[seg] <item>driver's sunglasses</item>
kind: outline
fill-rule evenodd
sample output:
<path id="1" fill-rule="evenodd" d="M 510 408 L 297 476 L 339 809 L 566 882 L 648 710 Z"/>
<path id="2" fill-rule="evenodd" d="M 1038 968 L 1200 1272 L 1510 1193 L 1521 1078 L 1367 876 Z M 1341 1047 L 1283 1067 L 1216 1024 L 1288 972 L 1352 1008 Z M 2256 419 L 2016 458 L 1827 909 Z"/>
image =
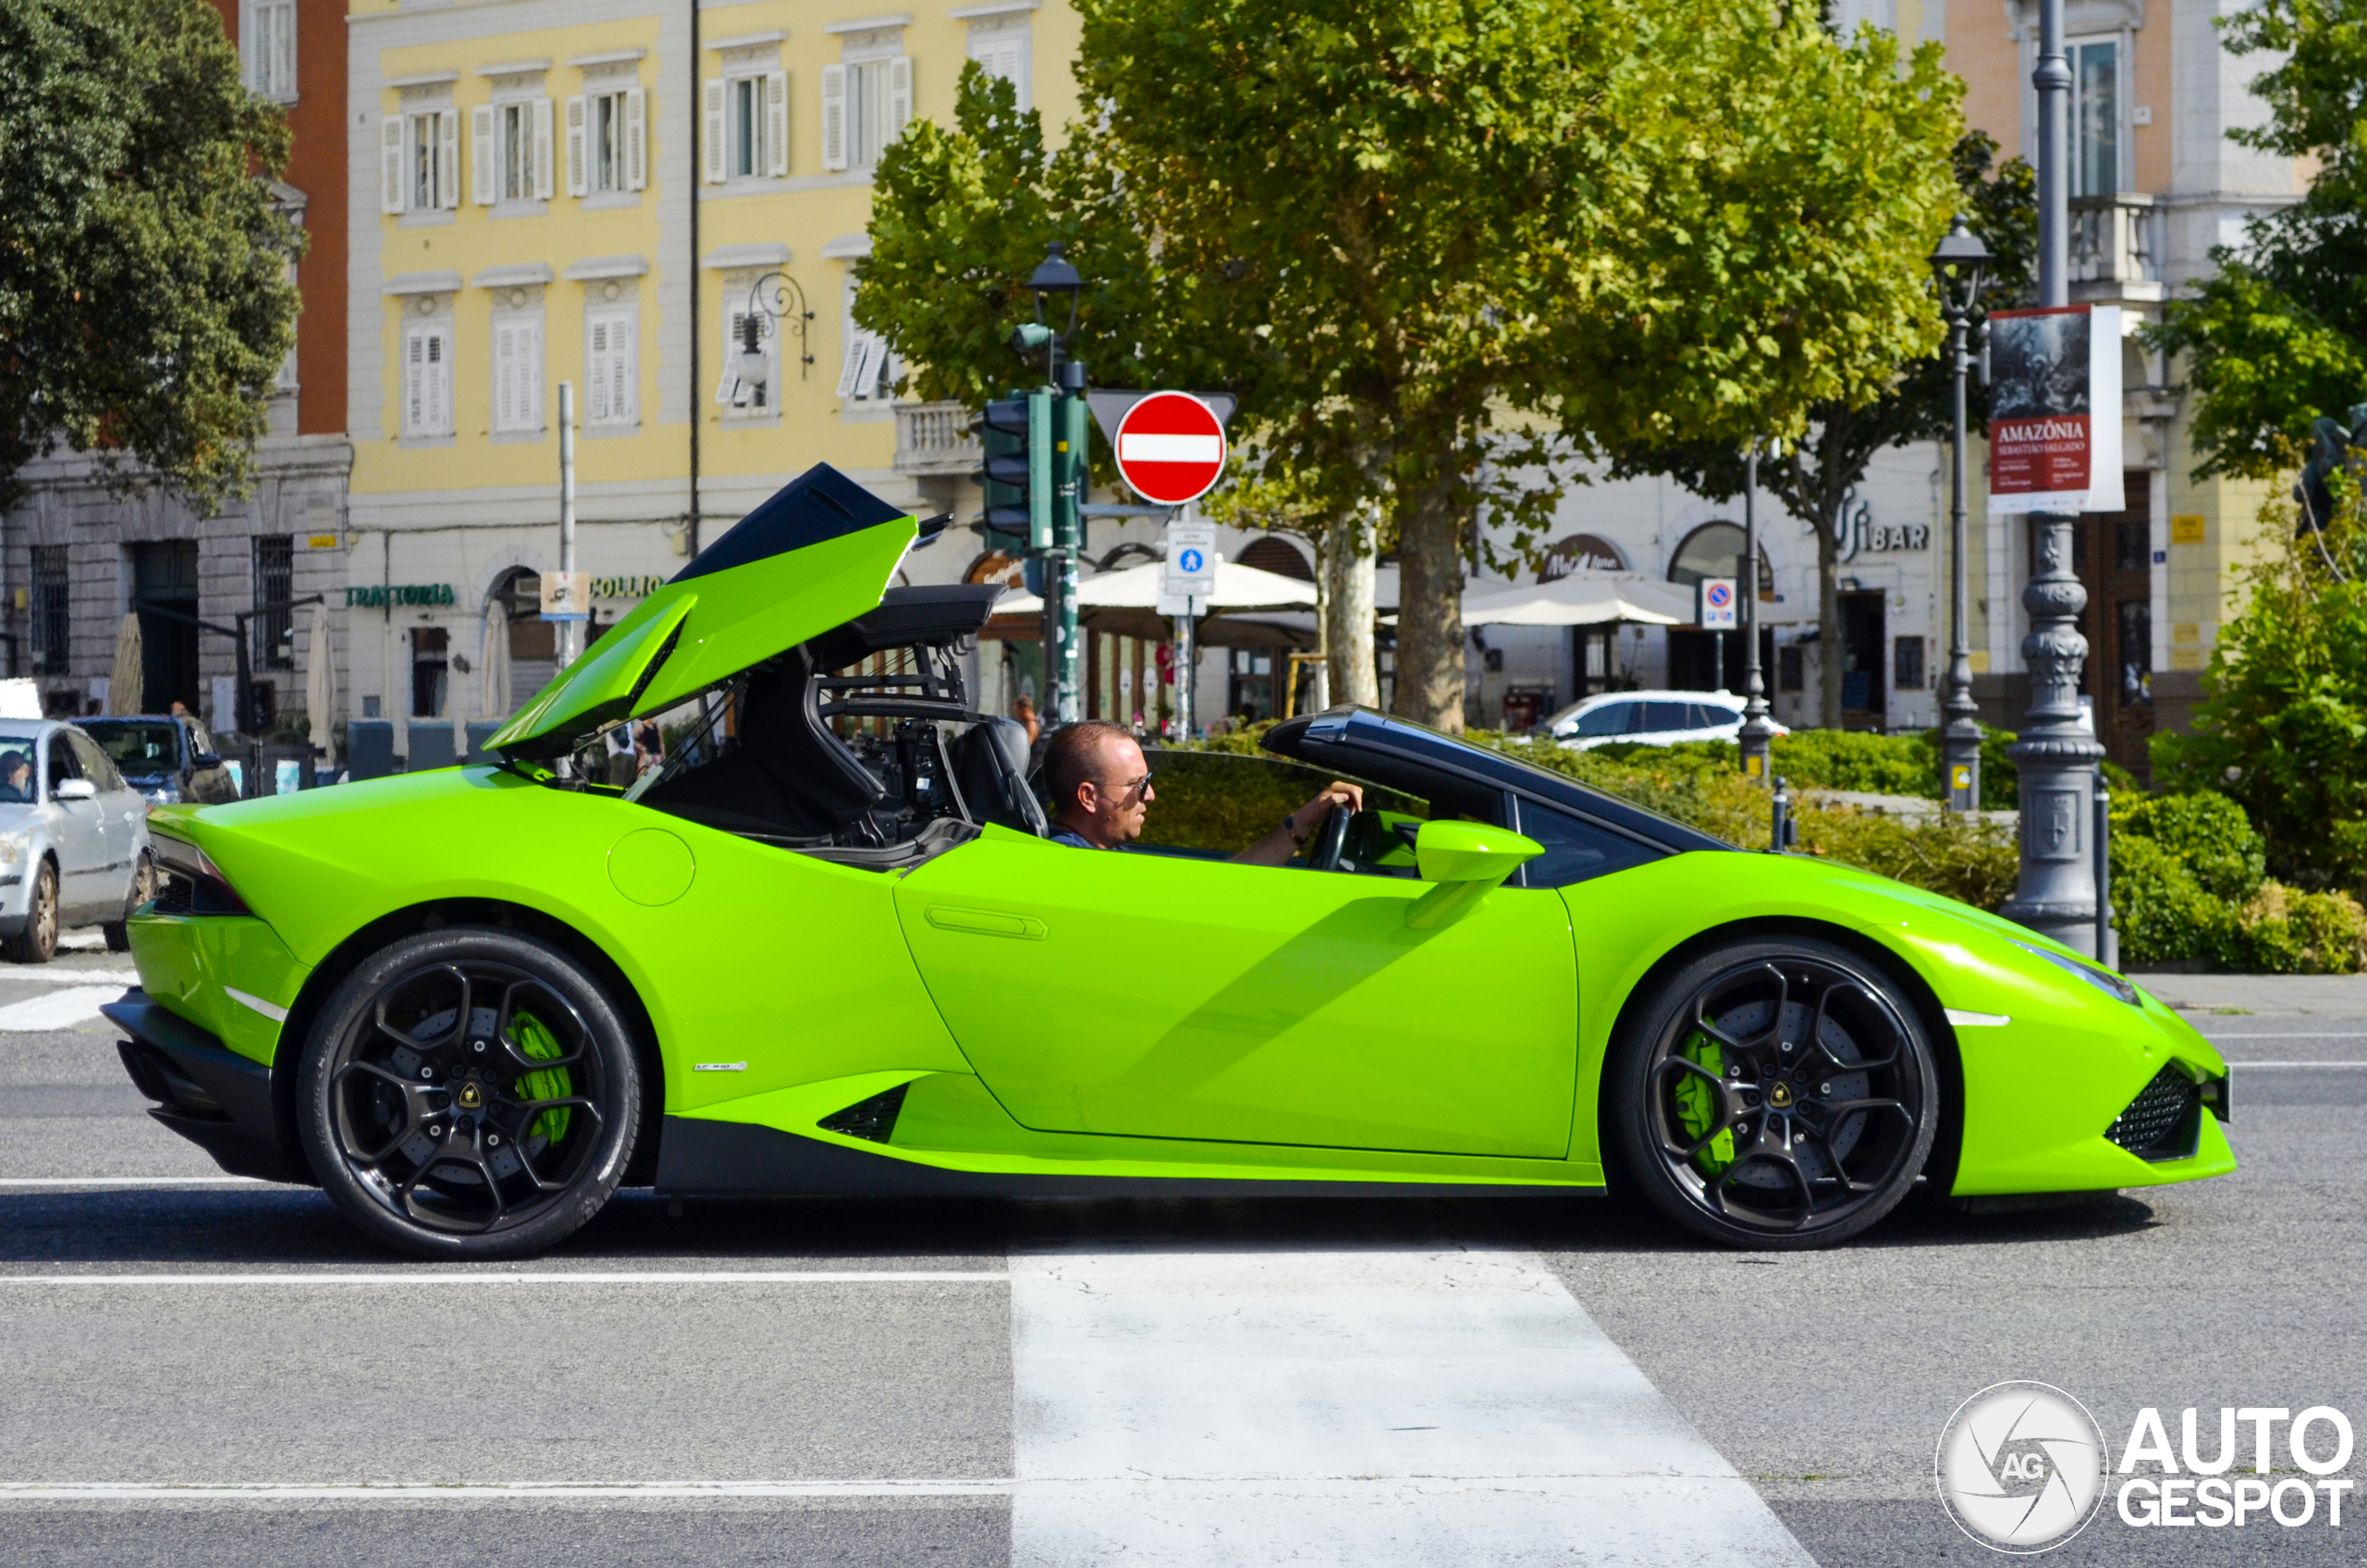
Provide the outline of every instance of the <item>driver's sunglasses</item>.
<path id="1" fill-rule="evenodd" d="M 1152 772 L 1147 771 L 1140 776 L 1122 784 L 1116 792 L 1116 798 L 1122 801 L 1131 796 L 1139 796 L 1147 791 L 1155 776 Z"/>

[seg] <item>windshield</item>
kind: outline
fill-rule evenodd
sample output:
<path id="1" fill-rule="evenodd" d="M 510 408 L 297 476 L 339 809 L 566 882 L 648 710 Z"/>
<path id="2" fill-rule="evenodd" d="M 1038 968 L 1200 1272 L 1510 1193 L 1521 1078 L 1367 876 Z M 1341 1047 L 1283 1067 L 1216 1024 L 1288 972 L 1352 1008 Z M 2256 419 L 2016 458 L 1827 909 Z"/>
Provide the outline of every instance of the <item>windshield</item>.
<path id="1" fill-rule="evenodd" d="M 0 733 L 0 804 L 34 802 L 38 792 L 32 771 L 33 760 L 38 755 L 36 740 L 32 736 Z"/>
<path id="2" fill-rule="evenodd" d="M 89 721 L 82 726 L 123 773 L 135 776 L 152 776 L 174 771 L 179 766 L 174 723 L 166 719 L 109 722 Z"/>

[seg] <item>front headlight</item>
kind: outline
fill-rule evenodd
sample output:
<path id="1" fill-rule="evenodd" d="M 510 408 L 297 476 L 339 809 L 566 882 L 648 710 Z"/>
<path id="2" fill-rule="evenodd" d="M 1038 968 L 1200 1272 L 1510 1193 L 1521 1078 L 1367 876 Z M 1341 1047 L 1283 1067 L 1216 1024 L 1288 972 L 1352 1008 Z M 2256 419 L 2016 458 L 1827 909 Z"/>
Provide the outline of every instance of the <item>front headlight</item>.
<path id="1" fill-rule="evenodd" d="M 2117 974 L 2081 962 L 2072 957 L 2030 944 L 2016 941 L 2011 944 L 2041 958 L 2129 1005 L 2142 1008 L 2141 996 L 2137 987 Z"/>
<path id="2" fill-rule="evenodd" d="M 24 863 L 28 849 L 29 836 L 21 834 L 0 836 L 0 866 L 20 865 Z"/>

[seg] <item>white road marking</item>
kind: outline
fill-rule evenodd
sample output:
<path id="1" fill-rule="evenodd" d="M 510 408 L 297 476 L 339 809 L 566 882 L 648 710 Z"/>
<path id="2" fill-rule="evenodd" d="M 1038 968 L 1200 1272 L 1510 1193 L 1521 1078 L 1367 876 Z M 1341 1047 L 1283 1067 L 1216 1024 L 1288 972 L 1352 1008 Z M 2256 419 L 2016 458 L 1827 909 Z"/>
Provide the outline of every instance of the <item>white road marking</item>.
<path id="1" fill-rule="evenodd" d="M 2337 1060 L 2317 1061 L 2294 1060 L 2242 1061 L 2228 1062 L 2230 1068 L 2306 1069 L 2311 1068 L 2349 1069 L 2367 1068 L 2367 1060 Z"/>
<path id="2" fill-rule="evenodd" d="M 141 977 L 135 970 L 113 970 L 0 966 L 0 986 L 14 985 L 49 986 L 53 986 L 111 984 L 119 988 L 141 986 Z"/>
<path id="3" fill-rule="evenodd" d="M 202 1484 L 0 1482 L 0 1501 L 493 1501 L 521 1499 L 623 1500 L 728 1498 L 778 1498 L 990 1496 L 1007 1493 L 1013 1484 L 1006 1479 L 862 1479 L 836 1481 L 689 1481 L 637 1483 L 487 1482 L 438 1483 L 405 1482 L 336 1484 L 271 1483 Z"/>
<path id="4" fill-rule="evenodd" d="M 100 1006 L 119 999 L 124 986 L 118 985 L 72 986 L 25 1001 L 0 1007 L 0 1032 L 29 1032 L 60 1030 L 100 1016 Z"/>
<path id="5" fill-rule="evenodd" d="M 1250 1561 L 1358 1564 L 1723 1563 L 1812 1568 L 1812 1561 L 1739 1474 L 1685 1422 L 1534 1255 L 1520 1251 L 1099 1251 L 1055 1246 L 1015 1249 L 1012 1259 L 1016 1465 L 1012 1548 L 1015 1568 L 1125 1562 L 1129 1568 Z"/>
<path id="6" fill-rule="evenodd" d="M 460 1272 L 424 1267 L 417 1269 L 379 1272 L 153 1272 L 131 1274 L 0 1273 L 0 1286 L 207 1286 L 211 1287 L 415 1286 L 425 1284 L 835 1284 L 951 1282 L 1008 1282 L 1008 1272 L 981 1270 L 567 1271 Z"/>
<path id="7" fill-rule="evenodd" d="M 265 1182 L 261 1179 L 226 1174 L 210 1176 L 74 1177 L 70 1178 L 0 1178 L 0 1188 L 31 1188 L 123 1187 L 127 1188 L 238 1185 L 290 1185 Z"/>

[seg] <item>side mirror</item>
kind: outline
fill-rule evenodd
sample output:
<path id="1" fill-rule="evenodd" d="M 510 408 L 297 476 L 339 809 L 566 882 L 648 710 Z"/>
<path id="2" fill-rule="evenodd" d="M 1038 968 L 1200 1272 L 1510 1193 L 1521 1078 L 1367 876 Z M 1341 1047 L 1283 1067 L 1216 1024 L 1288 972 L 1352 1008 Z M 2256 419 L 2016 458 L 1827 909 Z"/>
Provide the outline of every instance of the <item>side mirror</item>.
<path id="1" fill-rule="evenodd" d="M 61 802 L 81 801 L 94 799 L 98 793 L 95 784 L 86 778 L 73 778 L 61 781 L 53 788 L 52 794 L 54 800 Z"/>
<path id="2" fill-rule="evenodd" d="M 1471 822 L 1430 821 L 1420 826 L 1415 843 L 1417 876 L 1436 886 L 1406 909 L 1405 925 L 1416 929 L 1436 929 L 1458 920 L 1487 893 L 1501 885 L 1519 866 L 1543 853 L 1543 845 L 1508 830 Z"/>

